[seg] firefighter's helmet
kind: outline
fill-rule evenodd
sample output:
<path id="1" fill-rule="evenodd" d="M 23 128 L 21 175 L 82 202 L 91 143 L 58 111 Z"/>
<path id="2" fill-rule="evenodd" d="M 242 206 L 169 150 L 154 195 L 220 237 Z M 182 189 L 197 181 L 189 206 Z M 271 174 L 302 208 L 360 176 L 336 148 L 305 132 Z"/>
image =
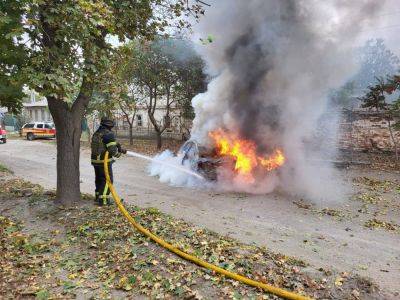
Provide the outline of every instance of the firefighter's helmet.
<path id="1" fill-rule="evenodd" d="M 100 124 L 103 126 L 110 128 L 110 129 L 114 127 L 115 125 L 115 121 L 108 117 L 102 117 L 101 120 Z"/>

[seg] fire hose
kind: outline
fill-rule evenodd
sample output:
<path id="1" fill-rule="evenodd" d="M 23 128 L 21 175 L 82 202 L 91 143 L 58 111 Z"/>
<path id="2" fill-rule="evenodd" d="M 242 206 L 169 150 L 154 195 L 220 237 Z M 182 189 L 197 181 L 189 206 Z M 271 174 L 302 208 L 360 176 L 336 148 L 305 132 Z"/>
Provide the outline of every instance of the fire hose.
<path id="1" fill-rule="evenodd" d="M 207 269 L 214 271 L 227 277 L 251 286 L 263 289 L 265 291 L 286 299 L 299 300 L 309 300 L 311 298 L 287 291 L 283 289 L 257 281 L 229 271 L 207 262 L 187 253 L 186 253 L 170 244 L 151 232 L 135 221 L 123 205 L 119 196 L 111 181 L 109 171 L 108 165 L 109 153 L 106 151 L 104 159 L 104 170 L 106 177 L 107 184 L 118 208 L 121 213 L 129 222 L 132 226 L 144 235 L 163 247 L 174 253 L 184 259 Z"/>

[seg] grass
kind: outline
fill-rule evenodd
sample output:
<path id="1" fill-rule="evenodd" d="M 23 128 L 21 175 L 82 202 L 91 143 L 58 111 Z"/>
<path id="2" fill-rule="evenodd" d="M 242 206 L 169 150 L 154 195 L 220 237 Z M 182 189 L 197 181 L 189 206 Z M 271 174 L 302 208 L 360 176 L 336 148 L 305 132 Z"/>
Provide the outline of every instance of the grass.
<path id="1" fill-rule="evenodd" d="M 5 166 L 4 165 L 0 163 L 0 174 L 1 172 L 4 173 L 13 174 L 13 172 Z"/>

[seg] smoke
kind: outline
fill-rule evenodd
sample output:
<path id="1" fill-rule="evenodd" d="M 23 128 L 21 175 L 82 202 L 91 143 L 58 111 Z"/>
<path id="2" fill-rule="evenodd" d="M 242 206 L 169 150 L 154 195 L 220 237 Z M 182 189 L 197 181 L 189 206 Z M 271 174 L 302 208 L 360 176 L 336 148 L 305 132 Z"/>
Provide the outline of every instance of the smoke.
<path id="1" fill-rule="evenodd" d="M 354 42 L 364 26 L 370 26 L 384 1 L 366 0 L 361 1 L 275 0 L 219 0 L 209 1 L 211 5 L 205 16 L 195 28 L 195 41 L 212 34 L 214 41 L 210 44 L 198 46 L 198 51 L 207 63 L 207 71 L 212 79 L 206 92 L 198 95 L 192 101 L 196 115 L 194 120 L 191 138 L 204 145 L 210 145 L 209 132 L 218 128 L 238 133 L 241 137 L 255 141 L 259 153 L 267 153 L 276 147 L 282 148 L 287 158 L 285 166 L 267 178 L 258 179 L 255 189 L 240 182 L 230 182 L 229 188 L 246 191 L 269 192 L 278 187 L 290 193 L 316 199 L 339 199 L 338 177 L 333 168 L 322 160 L 329 160 L 328 154 L 336 146 L 331 144 L 329 152 L 325 147 L 314 147 L 325 144 L 324 137 L 318 136 L 318 122 L 327 109 L 327 97 L 329 90 L 339 87 L 359 69 L 352 54 L 355 47 Z M 333 121 L 330 130 L 325 136 L 335 135 L 337 121 Z M 225 181 L 230 176 L 221 176 L 221 183 Z"/>
<path id="2" fill-rule="evenodd" d="M 205 185 L 209 185 L 211 188 L 211 183 L 206 182 L 201 176 L 192 170 L 188 161 L 186 161 L 182 166 L 182 160 L 183 156 L 180 154 L 176 155 L 169 150 L 165 150 L 165 151 L 151 159 L 152 161 L 148 168 L 148 172 L 150 176 L 158 176 L 160 181 L 174 186 L 204 187 Z"/>

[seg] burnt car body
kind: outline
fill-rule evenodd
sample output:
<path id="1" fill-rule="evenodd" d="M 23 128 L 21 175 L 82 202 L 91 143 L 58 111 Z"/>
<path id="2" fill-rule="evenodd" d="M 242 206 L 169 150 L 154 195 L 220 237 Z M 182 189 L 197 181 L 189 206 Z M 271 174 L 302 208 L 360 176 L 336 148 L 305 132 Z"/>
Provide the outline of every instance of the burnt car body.
<path id="1" fill-rule="evenodd" d="M 228 163 L 228 161 L 222 157 L 218 156 L 218 155 L 215 149 L 209 149 L 203 146 L 201 146 L 195 141 L 189 140 L 181 147 L 178 153 L 178 157 L 182 157 L 181 164 L 190 166 L 192 170 L 197 172 L 205 178 L 212 181 L 217 180 L 217 168 Z"/>

